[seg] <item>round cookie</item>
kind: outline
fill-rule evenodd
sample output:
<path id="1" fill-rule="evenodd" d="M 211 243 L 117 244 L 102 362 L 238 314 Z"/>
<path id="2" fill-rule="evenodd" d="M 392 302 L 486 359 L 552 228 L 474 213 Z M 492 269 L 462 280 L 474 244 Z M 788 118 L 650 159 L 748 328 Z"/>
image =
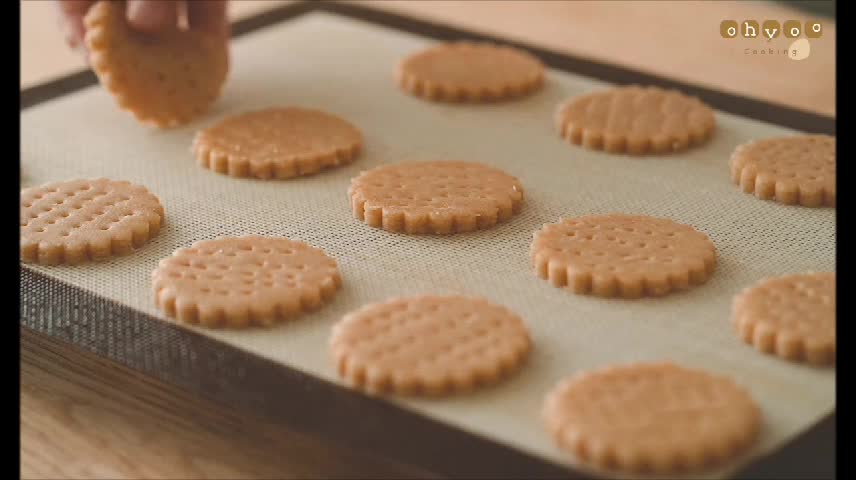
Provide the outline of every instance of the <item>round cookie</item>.
<path id="1" fill-rule="evenodd" d="M 738 146 L 730 159 L 730 170 L 732 181 L 741 187 L 744 192 L 753 194 L 758 198 L 771 200 L 790 205 L 796 204 L 808 207 L 834 207 L 836 202 L 836 152 L 835 137 L 824 135 L 797 135 L 789 137 L 765 139 Z"/>
<path id="2" fill-rule="evenodd" d="M 93 180 L 76 180 L 51 183 L 22 190 L 20 196 L 20 257 L 22 262 L 51 265 L 60 264 L 75 264 L 90 260 L 99 260 L 128 253 L 144 244 L 158 233 L 164 220 L 164 210 L 157 197 L 141 186 L 125 181 L 115 181 L 102 178 Z"/>
<path id="3" fill-rule="evenodd" d="M 530 253 L 537 275 L 557 287 L 566 287 L 575 293 L 611 297 L 637 298 L 643 296 L 658 296 L 706 282 L 714 270 L 716 263 L 716 249 L 707 236 L 686 225 L 679 224 L 667 219 L 619 214 L 578 217 L 546 225 L 535 234 Z"/>
<path id="4" fill-rule="evenodd" d="M 300 242 L 282 238 L 255 236 L 224 238 L 197 242 L 190 247 L 180 249 L 161 261 L 152 276 L 156 304 L 167 315 L 185 323 L 198 324 L 208 327 L 246 327 L 254 325 L 267 326 L 318 308 L 333 297 L 341 282 L 336 262 L 319 249 Z"/>
<path id="5" fill-rule="evenodd" d="M 229 117 L 213 126 L 200 131 L 195 137 L 192 149 L 200 165 L 220 173 L 238 177 L 253 177 L 261 179 L 284 179 L 316 173 L 323 169 L 350 163 L 361 149 L 362 136 L 359 130 L 341 118 L 319 111 L 294 107 L 259 110 Z"/>
<path id="6" fill-rule="evenodd" d="M 711 136 L 715 128 L 715 119 L 713 110 L 698 99 L 673 90 L 666 90 L 656 87 L 634 86 L 619 87 L 578 96 L 571 99 L 559 107 L 556 116 L 556 125 L 561 136 L 571 143 L 595 150 L 603 150 L 614 153 L 643 154 L 677 152 L 702 143 Z"/>
<path id="7" fill-rule="evenodd" d="M 485 102 L 505 100 L 526 95 L 540 88 L 543 83 L 544 71 L 542 63 L 535 57 L 522 50 L 486 43 L 454 42 L 440 44 L 407 57 L 398 66 L 396 74 L 399 85 L 403 90 L 415 96 L 434 101 L 461 102 Z"/>
<path id="8" fill-rule="evenodd" d="M 192 30 L 173 29 L 153 36 L 131 30 L 125 16 L 126 1 L 102 1 L 91 6 L 84 20 L 86 31 L 84 40 L 89 54 L 89 61 L 101 83 L 115 98 L 121 108 L 133 114 L 140 122 L 162 128 L 174 127 L 186 123 L 205 112 L 219 96 L 229 69 L 228 38 Z"/>
<path id="9" fill-rule="evenodd" d="M 803 361 L 817 365 L 829 364 L 835 361 L 836 349 L 835 272 L 790 275 L 766 280 L 741 292 L 733 299 L 732 322 L 740 338 L 760 351 L 794 361 Z"/>
<path id="10" fill-rule="evenodd" d="M 616 366 L 580 374 L 563 381 L 547 396 L 543 411 L 543 417 L 547 428 L 559 447 L 586 464 L 600 469 L 633 473 L 667 474 L 700 469 L 736 456 L 756 440 L 761 424 L 760 409 L 747 392 L 729 379 L 667 363 L 645 363 Z"/>
<path id="11" fill-rule="evenodd" d="M 362 173 L 352 180 L 348 192 L 354 216 L 371 226 L 393 232 L 446 234 L 484 229 L 508 219 L 520 209 L 523 199 L 523 187 L 517 179 L 498 169 L 477 163 L 454 161 L 426 161 L 384 165 Z"/>
<path id="12" fill-rule="evenodd" d="M 390 300 L 365 306 L 347 315 L 333 328 L 330 344 L 332 355 L 339 374 L 353 387 L 371 393 L 393 392 L 397 394 L 434 396 L 474 389 L 479 386 L 495 383 L 520 367 L 532 347 L 526 327 L 518 316 L 503 307 L 494 305 L 483 299 L 458 296 L 418 296 Z"/>

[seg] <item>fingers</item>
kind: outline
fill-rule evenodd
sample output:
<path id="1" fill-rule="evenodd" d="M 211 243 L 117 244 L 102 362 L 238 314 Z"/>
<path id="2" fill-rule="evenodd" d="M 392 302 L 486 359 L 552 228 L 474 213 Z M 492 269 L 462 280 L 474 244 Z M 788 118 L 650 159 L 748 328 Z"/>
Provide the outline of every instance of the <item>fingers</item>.
<path id="1" fill-rule="evenodd" d="M 127 20 L 132 28 L 149 33 L 155 33 L 177 27 L 181 2 L 177 0 L 127 0 Z M 228 0 L 193 0 L 186 3 L 189 28 L 218 35 L 229 36 L 229 26 L 227 12 Z M 58 7 L 61 26 L 65 33 L 66 41 L 70 47 L 75 49 L 83 47 L 83 41 L 85 30 L 83 19 L 88 10 L 97 1 L 93 0 L 58 0 L 56 3 Z"/>
<path id="2" fill-rule="evenodd" d="M 83 16 L 94 1 L 95 0 L 61 0 L 57 3 L 62 14 Z"/>
<path id="3" fill-rule="evenodd" d="M 177 28 L 178 18 L 178 1 L 150 0 L 128 0 L 127 7 L 127 19 L 132 28 L 148 33 L 156 33 L 165 30 Z"/>
<path id="4" fill-rule="evenodd" d="M 85 32 L 85 28 L 82 17 L 75 17 L 66 19 L 65 24 L 65 36 L 66 42 L 72 49 L 76 49 L 82 47 Z"/>
<path id="5" fill-rule="evenodd" d="M 58 6 L 60 26 L 65 36 L 66 42 L 71 48 L 76 49 L 83 46 L 83 37 L 85 32 L 85 28 L 83 22 L 83 18 L 89 8 L 94 2 L 94 0 L 60 0 L 55 4 Z"/>
<path id="6" fill-rule="evenodd" d="M 228 2 L 225 0 L 195 0 L 187 2 L 188 23 L 191 29 L 204 31 L 218 35 L 228 35 L 229 27 L 227 16 L 227 10 Z"/>

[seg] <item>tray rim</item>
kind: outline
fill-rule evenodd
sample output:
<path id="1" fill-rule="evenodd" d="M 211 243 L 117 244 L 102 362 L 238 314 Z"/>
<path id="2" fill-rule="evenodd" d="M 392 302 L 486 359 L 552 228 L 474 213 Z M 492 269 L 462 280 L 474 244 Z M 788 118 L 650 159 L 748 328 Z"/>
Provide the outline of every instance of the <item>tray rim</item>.
<path id="1" fill-rule="evenodd" d="M 376 453 L 446 476 L 593 478 L 581 471 L 538 457 L 422 415 L 386 401 L 361 395 L 340 385 L 263 358 L 185 328 L 180 327 L 20 265 L 20 327 L 37 334 L 49 336 L 203 397 L 239 410 L 252 410 L 282 425 L 352 447 L 372 448 Z M 677 89 L 696 96 L 721 111 L 798 130 L 835 135 L 836 118 L 758 100 L 553 51 L 502 38 L 352 4 L 303 0 L 254 15 L 231 25 L 233 38 L 318 11 L 381 25 L 438 40 L 462 39 L 503 43 L 530 51 L 552 68 L 617 84 L 642 83 Z M 836 415 L 835 410 L 775 451 L 752 461 L 735 474 L 735 478 L 781 477 L 787 473 L 801 475 L 793 470 L 795 457 L 811 458 L 808 452 L 833 452 L 831 462 L 834 476 Z M 99 83 L 97 77 L 87 69 L 20 90 L 20 111 Z M 325 405 L 334 407 L 320 413 L 347 420 L 355 415 L 366 417 L 357 422 L 323 421 L 312 425 L 305 414 L 259 396 L 245 395 L 254 385 L 271 394 L 271 386 L 261 379 L 275 385 L 273 398 L 295 398 L 294 393 L 301 393 L 303 407 L 316 410 Z M 115 317 L 115 322 L 90 322 L 85 316 L 93 311 Z M 162 347 L 168 338 L 176 347 L 154 355 L 154 347 Z M 149 330 L 142 340 L 127 333 L 144 327 Z M 28 287 L 37 293 L 25 300 L 23 295 Z M 420 439 L 412 442 L 397 441 L 408 436 Z M 164 362 L 180 365 L 166 371 Z M 63 313 L 55 322 L 56 312 Z"/>

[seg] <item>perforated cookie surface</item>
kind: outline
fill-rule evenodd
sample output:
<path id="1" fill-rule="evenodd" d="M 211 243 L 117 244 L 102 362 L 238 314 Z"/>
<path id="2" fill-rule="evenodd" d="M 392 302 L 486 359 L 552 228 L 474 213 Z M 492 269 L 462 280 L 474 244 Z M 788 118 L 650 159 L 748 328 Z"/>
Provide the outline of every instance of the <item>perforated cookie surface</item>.
<path id="1" fill-rule="evenodd" d="M 524 322 L 509 310 L 480 298 L 427 295 L 394 299 L 365 306 L 349 314 L 334 327 L 330 343 L 331 349 L 339 374 L 354 387 L 376 393 L 391 392 L 406 394 L 440 395 L 473 389 L 479 386 L 495 383 L 521 366 L 532 346 Z"/>
<path id="2" fill-rule="evenodd" d="M 354 216 L 372 226 L 395 232 L 444 234 L 470 231 L 487 228 L 508 219 L 521 208 L 523 197 L 523 187 L 517 179 L 496 168 L 473 162 L 451 161 L 430 161 L 426 162 L 408 162 L 381 166 L 361 174 L 352 180 L 348 191 Z"/>
<path id="3" fill-rule="evenodd" d="M 104 88 L 113 95 L 120 108 L 133 114 L 138 121 L 161 128 L 175 127 L 186 123 L 203 114 L 219 96 L 229 70 L 228 38 L 192 30 L 175 29 L 151 35 L 132 30 L 126 19 L 126 1 L 101 0 L 90 8 L 84 20 L 86 28 L 85 41 L 90 63 Z"/>
<path id="4" fill-rule="evenodd" d="M 753 194 L 759 198 L 787 204 L 795 204 L 811 207 L 834 207 L 836 203 L 836 137 L 825 135 L 796 135 L 789 137 L 771 138 L 754 141 L 738 146 L 730 159 L 730 169 L 732 181 L 739 185 L 744 192 Z"/>
<path id="5" fill-rule="evenodd" d="M 698 99 L 673 90 L 666 90 L 656 87 L 646 87 L 633 85 L 594 92 L 571 98 L 558 109 L 556 116 L 556 124 L 561 136 L 571 143 L 594 149 L 617 153 L 640 154 L 677 152 L 705 142 L 712 134 L 716 124 L 713 110 Z"/>
<path id="6" fill-rule="evenodd" d="M 668 363 L 644 363 L 608 367 L 579 374 L 560 383 L 546 398 L 543 413 L 547 428 L 560 447 L 584 462 L 605 470 L 664 474 L 698 470 L 728 459 L 748 447 L 756 438 L 760 430 L 762 413 L 750 395 L 730 379 Z"/>
<path id="7" fill-rule="evenodd" d="M 140 247 L 159 232 L 164 219 L 164 210 L 158 198 L 144 187 L 125 181 L 115 181 L 102 178 L 93 180 L 76 180 L 51 183 L 22 190 L 20 197 L 20 250 L 21 260 L 28 263 L 53 264 L 75 264 L 90 260 L 101 260 L 116 255 L 128 254 L 134 249 Z"/>
<path id="8" fill-rule="evenodd" d="M 667 219 L 621 214 L 612 214 L 567 219 L 557 223 L 546 225 L 536 233 L 530 251 L 536 274 L 558 287 L 566 287 L 576 293 L 635 298 L 642 296 L 659 296 L 705 282 L 714 271 L 716 264 L 716 249 L 708 237 L 689 226 L 679 224 Z"/>
<path id="9" fill-rule="evenodd" d="M 773 354 L 788 360 L 803 361 L 820 365 L 834 362 L 836 353 L 836 276 L 833 272 L 790 275 L 766 280 L 746 289 L 734 298 L 732 321 L 739 337 L 762 352 Z"/>
<path id="10" fill-rule="evenodd" d="M 180 249 L 162 261 L 152 275 L 152 280 L 156 303 L 166 314 L 184 322 L 212 327 L 244 327 L 254 325 L 268 325 L 318 308 L 333 296 L 341 281 L 336 262 L 322 251 L 304 243 L 283 238 L 248 236 L 237 238 L 224 238 L 196 243 L 190 247 Z"/>

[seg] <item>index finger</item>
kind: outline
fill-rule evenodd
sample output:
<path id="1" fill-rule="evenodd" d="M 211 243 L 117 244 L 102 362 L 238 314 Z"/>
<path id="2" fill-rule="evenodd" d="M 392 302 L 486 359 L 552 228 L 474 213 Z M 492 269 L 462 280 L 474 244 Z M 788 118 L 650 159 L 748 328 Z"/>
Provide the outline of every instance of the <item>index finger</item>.
<path id="1" fill-rule="evenodd" d="M 61 0 L 56 3 L 59 13 L 60 25 L 66 38 L 67 43 L 74 49 L 81 45 L 85 31 L 83 21 L 83 17 L 89 8 L 94 2 L 94 0 Z"/>

